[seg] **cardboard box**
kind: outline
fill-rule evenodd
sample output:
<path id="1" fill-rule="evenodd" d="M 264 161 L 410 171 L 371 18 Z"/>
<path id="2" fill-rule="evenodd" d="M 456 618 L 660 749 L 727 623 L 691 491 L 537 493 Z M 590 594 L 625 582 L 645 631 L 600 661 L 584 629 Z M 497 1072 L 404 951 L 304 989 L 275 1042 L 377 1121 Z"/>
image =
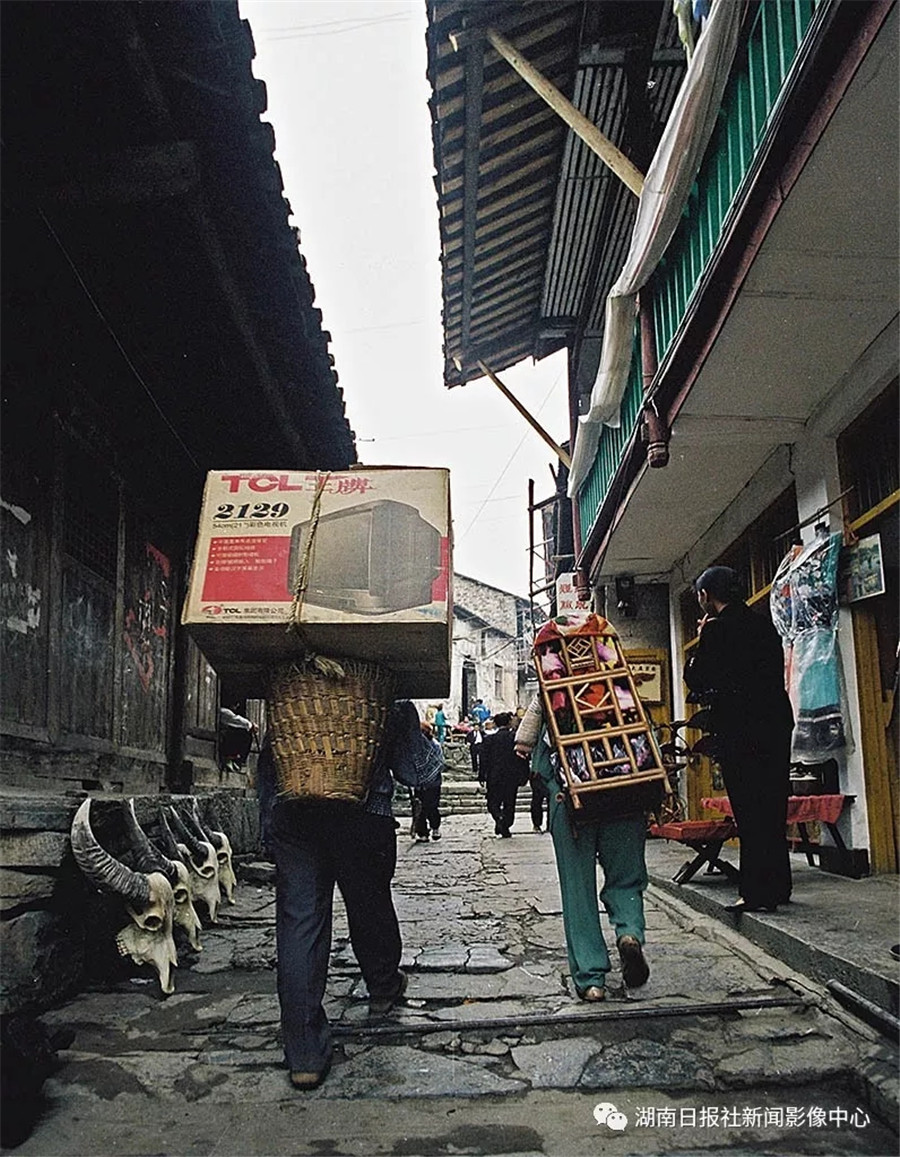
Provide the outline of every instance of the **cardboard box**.
<path id="1" fill-rule="evenodd" d="M 264 698 L 267 672 L 276 664 L 309 650 L 332 656 L 378 661 L 398 676 L 398 696 L 424 698 L 449 694 L 452 612 L 449 471 L 431 468 L 361 467 L 348 472 L 215 470 L 208 473 L 188 593 L 181 621 L 219 676 L 227 679 L 232 693 Z M 297 580 L 304 564 L 308 575 L 297 630 L 290 627 Z"/>

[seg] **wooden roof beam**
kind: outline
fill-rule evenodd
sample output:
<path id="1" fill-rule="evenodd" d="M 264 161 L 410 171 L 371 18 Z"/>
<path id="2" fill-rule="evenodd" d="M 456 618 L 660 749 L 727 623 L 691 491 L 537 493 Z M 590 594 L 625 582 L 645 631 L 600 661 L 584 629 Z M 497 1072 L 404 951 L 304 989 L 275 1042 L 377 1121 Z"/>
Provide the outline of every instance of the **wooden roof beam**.
<path id="1" fill-rule="evenodd" d="M 469 346 L 471 322 L 472 284 L 474 268 L 480 157 L 483 71 L 484 56 L 481 46 L 477 44 L 467 50 L 466 74 L 464 180 L 462 297 L 461 347 L 464 352 Z"/>

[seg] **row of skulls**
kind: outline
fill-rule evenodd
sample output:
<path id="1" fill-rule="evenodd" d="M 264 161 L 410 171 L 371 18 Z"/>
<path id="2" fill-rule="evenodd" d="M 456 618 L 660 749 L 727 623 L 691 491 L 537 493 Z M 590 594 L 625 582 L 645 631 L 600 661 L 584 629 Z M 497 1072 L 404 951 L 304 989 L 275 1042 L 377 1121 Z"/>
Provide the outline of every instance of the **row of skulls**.
<path id="1" fill-rule="evenodd" d="M 235 877 L 230 840 L 224 832 L 208 828 L 201 819 L 196 799 L 192 797 L 190 810 L 181 814 L 172 806 L 160 806 L 158 835 L 153 843 L 137 821 L 133 798 L 123 802 L 123 812 L 130 848 L 131 868 L 103 848 L 93 833 L 90 818 L 91 799 L 85 799 L 73 818 L 70 835 L 74 859 L 85 876 L 100 888 L 122 897 L 131 922 L 116 935 L 118 952 L 139 964 L 151 964 L 157 972 L 162 993 L 174 993 L 172 970 L 178 963 L 173 927 L 183 928 L 191 947 L 199 952 L 201 923 L 194 902 L 204 904 L 211 924 L 215 924 L 223 890 L 228 904 L 234 904 Z"/>

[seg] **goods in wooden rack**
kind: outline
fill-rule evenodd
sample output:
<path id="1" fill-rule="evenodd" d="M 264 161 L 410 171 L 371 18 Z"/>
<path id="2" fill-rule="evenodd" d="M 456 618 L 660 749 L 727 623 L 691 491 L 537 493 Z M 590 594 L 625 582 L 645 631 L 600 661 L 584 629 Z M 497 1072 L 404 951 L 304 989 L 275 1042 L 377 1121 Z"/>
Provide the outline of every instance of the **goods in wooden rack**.
<path id="1" fill-rule="evenodd" d="M 615 629 L 603 617 L 591 612 L 579 612 L 557 617 L 542 626 L 535 637 L 534 656 L 548 729 L 555 750 L 551 756 L 570 815 L 577 821 L 595 820 L 633 812 L 654 810 L 669 786 L 651 724 L 645 711 Z"/>

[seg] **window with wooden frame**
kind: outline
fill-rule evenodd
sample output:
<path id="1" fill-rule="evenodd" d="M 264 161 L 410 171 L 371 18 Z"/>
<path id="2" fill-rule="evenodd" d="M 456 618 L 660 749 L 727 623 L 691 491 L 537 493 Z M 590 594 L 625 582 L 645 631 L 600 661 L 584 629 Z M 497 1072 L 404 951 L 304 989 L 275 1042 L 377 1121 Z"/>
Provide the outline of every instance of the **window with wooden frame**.
<path id="1" fill-rule="evenodd" d="M 711 565 L 729 566 L 737 573 L 740 586 L 748 603 L 752 605 L 763 602 L 767 595 L 778 565 L 793 543 L 799 541 L 798 516 L 795 486 L 791 483 L 744 531 Z M 696 638 L 699 611 L 696 595 L 691 585 L 680 597 L 680 607 L 683 637 L 686 641 Z"/>
<path id="2" fill-rule="evenodd" d="M 898 421 L 898 378 L 851 424 L 838 440 L 838 453 L 842 490 L 848 491 L 845 498 L 845 514 L 852 527 L 860 523 L 859 529 L 881 513 L 886 507 L 897 503 L 900 484 Z"/>

